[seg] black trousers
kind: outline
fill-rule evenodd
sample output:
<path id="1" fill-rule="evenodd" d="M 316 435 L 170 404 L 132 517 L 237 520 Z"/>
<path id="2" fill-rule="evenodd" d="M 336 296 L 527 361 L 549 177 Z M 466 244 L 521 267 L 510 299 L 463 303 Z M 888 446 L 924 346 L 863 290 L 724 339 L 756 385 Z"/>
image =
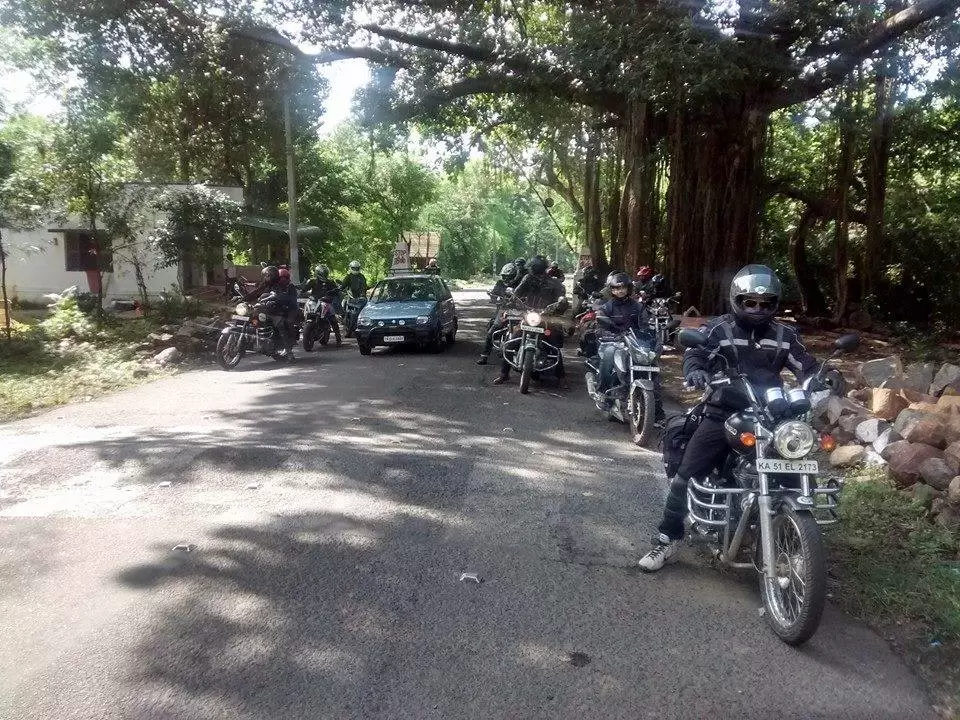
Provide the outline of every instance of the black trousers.
<path id="1" fill-rule="evenodd" d="M 488 356 L 492 353 L 493 347 L 493 334 L 504 326 L 503 321 L 499 318 L 499 313 L 488 320 L 484 348 L 482 352 L 483 356 Z"/>
<path id="2" fill-rule="evenodd" d="M 687 445 L 685 452 L 676 476 L 671 481 L 663 517 L 658 529 L 659 533 L 668 537 L 672 540 L 682 539 L 684 535 L 684 526 L 683 522 L 687 512 L 687 486 L 690 478 L 703 479 L 724 460 L 729 449 L 722 420 L 705 417 L 700 423 Z"/>

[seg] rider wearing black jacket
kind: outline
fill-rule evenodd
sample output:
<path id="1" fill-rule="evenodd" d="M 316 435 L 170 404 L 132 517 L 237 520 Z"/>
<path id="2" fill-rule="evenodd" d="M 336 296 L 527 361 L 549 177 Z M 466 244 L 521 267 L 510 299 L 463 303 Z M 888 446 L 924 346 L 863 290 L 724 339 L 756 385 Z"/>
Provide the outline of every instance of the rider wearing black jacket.
<path id="1" fill-rule="evenodd" d="M 512 291 L 519 280 L 519 273 L 514 263 L 507 263 L 501 269 L 499 278 L 492 289 L 488 293 L 492 302 L 496 303 L 498 307 L 495 313 L 488 322 L 484 349 L 477 361 L 477 365 L 486 365 L 493 348 L 493 334 L 505 325 L 501 318 L 501 304 L 508 296 L 508 291 Z"/>
<path id="2" fill-rule="evenodd" d="M 326 300 L 332 303 L 335 309 L 339 306 L 339 300 L 341 291 L 339 285 L 329 278 L 329 269 L 324 265 L 318 265 L 315 269 L 315 276 L 306 282 L 301 289 L 301 295 L 311 297 L 317 300 Z M 338 346 L 342 345 L 342 338 L 338 320 L 335 312 L 330 318 L 331 326 Z"/>
<path id="3" fill-rule="evenodd" d="M 269 316 L 278 336 L 279 344 L 288 358 L 293 360 L 293 346 L 296 341 L 291 330 L 288 319 L 297 309 L 295 285 L 281 282 L 279 269 L 274 266 L 266 266 L 261 269 L 261 283 L 251 291 L 244 294 L 244 299 L 250 302 L 262 302 L 265 313 Z"/>
<path id="4" fill-rule="evenodd" d="M 774 320 L 781 294 L 781 282 L 769 267 L 749 264 L 738 272 L 731 283 L 729 302 L 733 313 L 716 318 L 701 329 L 708 338 L 705 347 L 688 349 L 684 354 L 683 371 L 687 384 L 701 390 L 708 388 L 712 375 L 726 367 L 724 360 L 732 367 L 738 367 L 760 391 L 772 387 L 779 387 L 781 370 L 790 369 L 801 382 L 815 372 L 817 361 L 803 346 L 796 330 Z M 740 391 L 730 385 L 712 393 L 703 418 L 688 443 L 676 475 L 671 482 L 662 521 L 652 550 L 640 560 L 640 568 L 647 572 L 657 571 L 676 557 L 684 532 L 683 522 L 686 511 L 686 487 L 691 478 L 703 479 L 724 460 L 728 449 L 723 423 L 730 414 L 746 406 L 746 400 Z"/>
<path id="5" fill-rule="evenodd" d="M 361 265 L 359 261 L 353 260 L 349 265 L 349 273 L 342 281 L 340 286 L 342 290 L 349 292 L 351 297 L 356 298 L 365 298 L 369 288 L 367 279 L 361 271 Z"/>

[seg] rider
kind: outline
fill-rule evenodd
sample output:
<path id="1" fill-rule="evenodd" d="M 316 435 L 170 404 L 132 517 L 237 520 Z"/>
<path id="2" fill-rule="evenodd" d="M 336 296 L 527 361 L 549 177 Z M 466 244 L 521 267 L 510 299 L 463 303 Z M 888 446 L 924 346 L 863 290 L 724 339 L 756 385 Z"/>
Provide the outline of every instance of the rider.
<path id="1" fill-rule="evenodd" d="M 591 264 L 583 268 L 578 278 L 575 276 L 574 293 L 579 299 L 577 313 L 582 312 L 588 303 L 592 294 L 601 290 L 603 283 L 597 271 Z"/>
<path id="2" fill-rule="evenodd" d="M 293 347 L 296 340 L 290 330 L 288 323 L 289 315 L 297 312 L 296 294 L 291 292 L 292 285 L 289 281 L 289 270 L 287 274 L 286 282 L 282 282 L 280 270 L 275 266 L 266 266 L 261 269 L 261 283 L 250 292 L 244 295 L 245 299 L 252 302 L 262 302 L 265 310 L 276 330 L 282 349 L 280 354 L 294 360 Z"/>
<path id="3" fill-rule="evenodd" d="M 729 292 L 729 301 L 732 313 L 715 318 L 701 329 L 708 339 L 705 346 L 686 350 L 683 361 L 683 372 L 687 384 L 699 390 L 707 390 L 713 374 L 725 368 L 723 359 L 732 367 L 737 367 L 760 390 L 781 385 L 780 372 L 787 367 L 802 381 L 814 373 L 817 362 L 801 343 L 797 331 L 774 320 L 781 296 L 781 282 L 769 267 L 753 264 L 744 267 L 733 278 Z M 692 478 L 705 478 L 725 458 L 728 448 L 724 427 L 725 419 L 745 406 L 745 397 L 733 388 L 726 387 L 710 395 L 703 417 L 688 443 L 676 475 L 671 481 L 663 517 L 651 549 L 638 563 L 644 572 L 654 572 L 676 559 L 684 532 L 683 522 L 687 511 L 687 483 Z"/>
<path id="4" fill-rule="evenodd" d="M 349 293 L 352 298 L 365 298 L 368 290 L 368 282 L 365 276 L 361 271 L 361 265 L 359 261 L 355 260 L 350 262 L 348 275 L 341 281 L 341 289 Z"/>
<path id="5" fill-rule="evenodd" d="M 645 306 L 631 297 L 632 283 L 628 275 L 624 272 L 610 274 L 606 284 L 612 297 L 597 310 L 597 318 L 607 317 L 613 324 L 612 328 L 601 322 L 597 328 L 620 334 L 633 328 L 641 337 L 650 333 L 649 316 Z M 615 377 L 614 368 L 614 359 L 616 348 L 615 343 L 605 343 L 602 347 L 599 368 L 600 373 L 598 391 L 601 395 L 612 386 Z M 598 408 L 604 411 L 609 410 L 613 402 L 608 397 L 597 401 Z"/>
<path id="6" fill-rule="evenodd" d="M 518 282 L 524 278 L 528 272 L 527 263 L 526 259 L 522 257 L 519 257 L 514 260 L 514 265 L 516 266 L 518 273 Z"/>
<path id="7" fill-rule="evenodd" d="M 488 323 L 484 348 L 477 361 L 477 365 L 486 365 L 493 346 L 493 333 L 505 326 L 500 317 L 500 304 L 508 295 L 508 290 L 515 288 L 519 278 L 519 273 L 514 263 L 507 263 L 501 268 L 500 278 L 489 292 L 490 300 L 498 305 L 497 310 Z"/>
<path id="8" fill-rule="evenodd" d="M 562 283 L 565 279 L 565 275 L 559 267 L 558 261 L 552 261 L 549 266 L 548 270 L 546 272 L 547 276 L 555 279 Z"/>
<path id="9" fill-rule="evenodd" d="M 514 292 L 514 296 L 532 308 L 545 308 L 556 303 L 555 314 L 562 314 L 569 305 L 563 284 L 546 275 L 547 263 L 542 257 L 536 256 L 529 263 L 528 274 L 521 279 Z M 506 382 L 509 378 L 510 372 L 510 364 L 504 358 L 499 376 L 493 380 L 494 385 Z M 563 332 L 557 331 L 551 333 L 547 341 L 554 345 L 558 342 L 562 343 Z M 557 377 L 563 378 L 564 374 L 562 356 L 556 370 Z"/>
<path id="10" fill-rule="evenodd" d="M 438 262 L 436 258 L 432 258 L 428 263 L 424 271 L 427 274 L 431 274 L 440 275 L 440 268 Z"/>
<path id="11" fill-rule="evenodd" d="M 305 283 L 301 291 L 301 295 L 311 297 L 317 300 L 323 300 L 332 303 L 335 308 L 340 296 L 340 286 L 329 278 L 329 268 L 324 265 L 317 265 L 314 270 L 314 277 Z M 330 318 L 330 323 L 336 339 L 337 346 L 343 345 L 340 328 L 335 311 Z"/>
<path id="12" fill-rule="evenodd" d="M 652 266 L 644 265 L 637 272 L 634 284 L 634 292 L 639 297 L 641 293 L 645 294 L 647 299 L 660 298 L 669 296 L 670 290 L 665 277 L 661 274 L 656 274 Z"/>

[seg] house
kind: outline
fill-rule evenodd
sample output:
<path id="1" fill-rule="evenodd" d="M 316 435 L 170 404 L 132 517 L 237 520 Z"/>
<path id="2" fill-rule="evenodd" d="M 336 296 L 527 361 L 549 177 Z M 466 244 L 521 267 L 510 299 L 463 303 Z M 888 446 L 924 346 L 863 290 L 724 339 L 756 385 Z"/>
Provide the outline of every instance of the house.
<path id="1" fill-rule="evenodd" d="M 7 285 L 9 298 L 27 301 L 41 301 L 48 293 L 58 293 L 66 288 L 76 286 L 80 292 L 97 292 L 100 279 L 95 238 L 88 225 L 75 216 L 62 221 L 52 221 L 44 227 L 28 230 L 1 229 L 7 251 Z M 212 273 L 222 277 L 222 268 L 202 268 L 193 263 L 181 263 L 177 266 L 157 268 L 157 255 L 144 242 L 137 250 L 147 289 L 151 295 L 176 287 L 190 289 L 205 285 Z M 109 260 L 103 276 L 103 295 L 110 299 L 130 299 L 138 297 L 139 292 L 133 264 L 123 260 L 124 253 L 118 253 Z M 188 190 L 194 186 L 187 184 L 146 185 L 130 182 L 125 189 L 144 188 L 154 192 L 157 198 L 167 191 Z M 145 241 L 162 220 L 162 212 L 150 209 L 140 234 Z M 243 197 L 242 188 L 233 186 L 210 186 L 242 205 Z"/>

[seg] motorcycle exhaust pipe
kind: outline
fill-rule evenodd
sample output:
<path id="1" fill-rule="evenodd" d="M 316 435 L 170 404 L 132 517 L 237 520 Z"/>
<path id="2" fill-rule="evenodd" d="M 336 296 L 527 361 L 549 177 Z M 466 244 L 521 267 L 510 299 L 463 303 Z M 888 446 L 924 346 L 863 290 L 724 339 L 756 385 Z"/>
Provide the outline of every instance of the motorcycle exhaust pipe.
<path id="1" fill-rule="evenodd" d="M 591 372 L 585 373 L 585 380 L 586 382 L 588 395 L 593 398 L 597 398 L 597 380 L 595 374 Z"/>

